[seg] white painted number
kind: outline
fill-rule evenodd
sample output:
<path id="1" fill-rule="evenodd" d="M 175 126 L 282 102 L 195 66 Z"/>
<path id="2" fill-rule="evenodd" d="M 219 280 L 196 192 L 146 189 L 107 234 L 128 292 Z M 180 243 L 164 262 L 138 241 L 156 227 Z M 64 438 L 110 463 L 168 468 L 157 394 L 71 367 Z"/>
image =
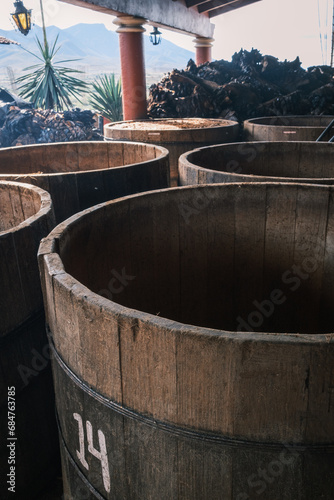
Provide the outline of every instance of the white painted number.
<path id="1" fill-rule="evenodd" d="M 76 413 L 73 414 L 74 419 L 78 422 L 79 430 L 79 451 L 76 451 L 78 457 L 83 466 L 88 470 L 89 468 L 88 464 L 85 458 L 84 434 L 84 431 L 82 419 L 80 415 Z"/>
<path id="2" fill-rule="evenodd" d="M 93 441 L 93 431 L 91 423 L 88 421 L 86 421 L 86 426 L 88 445 L 88 451 L 99 460 L 101 461 L 102 472 L 103 478 L 103 483 L 106 491 L 110 493 L 110 480 L 108 460 L 106 446 L 105 437 L 102 431 L 98 429 L 98 436 L 100 451 L 94 448 Z"/>
<path id="3" fill-rule="evenodd" d="M 100 450 L 98 450 L 94 447 L 93 440 L 93 428 L 91 422 L 87 420 L 86 423 L 86 431 L 87 435 L 88 451 L 101 462 L 103 482 L 105 490 L 109 493 L 110 491 L 110 479 L 109 468 L 105 437 L 102 431 L 99 429 L 97 433 L 98 435 L 99 446 Z M 85 458 L 84 432 L 84 428 L 82 418 L 79 414 L 75 413 L 73 415 L 74 419 L 78 422 L 79 432 L 79 451 L 76 451 L 78 457 L 83 466 L 89 471 L 89 466 Z"/>

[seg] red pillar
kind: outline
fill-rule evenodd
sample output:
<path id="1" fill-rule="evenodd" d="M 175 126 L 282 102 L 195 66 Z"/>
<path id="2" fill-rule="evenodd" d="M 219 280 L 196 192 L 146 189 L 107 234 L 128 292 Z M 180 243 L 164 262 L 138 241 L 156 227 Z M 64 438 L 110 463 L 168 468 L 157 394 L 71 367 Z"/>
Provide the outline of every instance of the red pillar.
<path id="1" fill-rule="evenodd" d="M 117 30 L 119 36 L 121 67 L 122 90 L 123 102 L 123 120 L 130 120 L 143 119 L 147 118 L 146 87 L 146 80 L 143 41 L 143 36 L 142 34 L 145 30 L 142 25 L 146 20 L 142 18 L 138 18 L 124 15 L 119 17 L 113 22 L 120 26 Z"/>
<path id="2" fill-rule="evenodd" d="M 195 53 L 195 61 L 197 66 L 198 66 L 207 62 L 211 62 L 212 58 L 211 51 L 213 44 L 214 38 L 210 38 L 200 37 L 199 36 L 194 39 L 196 52 Z"/>

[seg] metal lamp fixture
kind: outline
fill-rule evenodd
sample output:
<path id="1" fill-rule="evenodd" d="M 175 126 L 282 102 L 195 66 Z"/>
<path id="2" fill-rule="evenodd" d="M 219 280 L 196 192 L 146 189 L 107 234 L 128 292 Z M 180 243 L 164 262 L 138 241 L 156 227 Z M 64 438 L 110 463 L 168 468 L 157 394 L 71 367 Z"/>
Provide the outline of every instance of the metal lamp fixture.
<path id="1" fill-rule="evenodd" d="M 12 13 L 11 15 L 18 29 L 23 35 L 27 35 L 29 32 L 31 28 L 31 10 L 27 10 L 24 6 L 22 0 L 16 0 L 18 1 L 14 2 L 14 7 L 16 8 L 15 13 Z"/>
<path id="2" fill-rule="evenodd" d="M 161 33 L 156 26 L 150 34 L 150 41 L 151 41 L 153 45 L 157 45 L 161 43 Z"/>

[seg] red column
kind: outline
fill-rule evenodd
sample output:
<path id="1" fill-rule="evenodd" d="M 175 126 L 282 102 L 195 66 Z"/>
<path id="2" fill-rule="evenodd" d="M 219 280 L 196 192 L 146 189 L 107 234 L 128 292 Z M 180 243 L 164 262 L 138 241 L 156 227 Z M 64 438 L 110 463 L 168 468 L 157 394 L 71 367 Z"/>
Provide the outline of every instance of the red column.
<path id="1" fill-rule="evenodd" d="M 195 61 L 197 66 L 198 66 L 207 62 L 211 62 L 212 58 L 211 51 L 213 44 L 214 39 L 213 38 L 209 38 L 201 37 L 197 36 L 193 41 L 195 42 L 196 53 L 195 51 Z"/>
<path id="2" fill-rule="evenodd" d="M 119 36 L 121 67 L 122 90 L 123 102 L 123 120 L 130 120 L 143 119 L 147 118 L 146 87 L 146 80 L 143 41 L 143 36 L 142 34 L 145 30 L 142 25 L 146 20 L 142 18 L 138 18 L 124 15 L 119 17 L 113 22 L 120 26 L 117 30 Z"/>

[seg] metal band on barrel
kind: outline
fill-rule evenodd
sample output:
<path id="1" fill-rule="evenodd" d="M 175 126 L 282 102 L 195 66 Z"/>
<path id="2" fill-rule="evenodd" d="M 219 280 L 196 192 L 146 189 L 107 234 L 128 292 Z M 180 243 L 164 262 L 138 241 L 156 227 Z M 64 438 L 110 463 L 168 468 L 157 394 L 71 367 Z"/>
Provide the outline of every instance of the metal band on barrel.
<path id="1" fill-rule="evenodd" d="M 253 441 L 229 437 L 215 434 L 205 431 L 200 431 L 177 426 L 161 421 L 156 420 L 122 406 L 115 402 L 106 398 L 87 385 L 72 371 L 62 359 L 56 350 L 51 337 L 49 339 L 54 358 L 72 381 L 85 392 L 90 396 L 116 413 L 140 422 L 159 430 L 191 439 L 210 442 L 233 447 L 256 447 L 276 450 L 277 449 L 282 449 L 288 446 L 296 451 L 303 452 L 305 451 L 321 453 L 334 451 L 334 443 L 322 444 L 285 443 L 273 443 Z"/>

